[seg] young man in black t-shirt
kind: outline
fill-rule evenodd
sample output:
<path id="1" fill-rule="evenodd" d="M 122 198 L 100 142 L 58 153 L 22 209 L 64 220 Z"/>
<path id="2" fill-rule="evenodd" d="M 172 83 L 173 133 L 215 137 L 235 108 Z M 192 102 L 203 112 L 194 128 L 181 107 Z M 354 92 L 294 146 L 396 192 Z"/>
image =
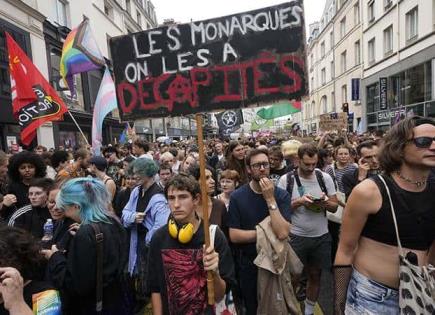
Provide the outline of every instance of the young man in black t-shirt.
<path id="1" fill-rule="evenodd" d="M 171 225 L 171 230 L 176 229 L 178 233 L 171 233 L 168 225 L 161 227 L 154 235 L 150 243 L 149 270 L 148 284 L 152 295 L 152 305 L 154 314 L 213 314 L 213 308 L 207 305 L 207 286 L 206 271 L 212 271 L 214 275 L 214 284 L 215 300 L 220 301 L 223 297 L 227 288 L 234 279 L 234 268 L 230 250 L 224 235 L 219 229 L 216 230 L 214 243 L 204 250 L 204 232 L 202 222 L 194 211 L 200 200 L 200 190 L 198 182 L 192 177 L 184 175 L 177 175 L 168 182 L 165 191 L 171 211 L 171 219 L 176 223 Z"/>

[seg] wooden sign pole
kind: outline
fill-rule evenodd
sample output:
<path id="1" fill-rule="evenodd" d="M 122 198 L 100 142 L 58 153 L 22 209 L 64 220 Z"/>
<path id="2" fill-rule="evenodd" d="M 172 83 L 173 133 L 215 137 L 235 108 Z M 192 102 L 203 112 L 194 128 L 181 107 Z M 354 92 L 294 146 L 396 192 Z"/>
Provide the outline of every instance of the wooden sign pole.
<path id="1" fill-rule="evenodd" d="M 206 163 L 205 158 L 203 136 L 203 121 L 201 113 L 197 113 L 195 116 L 197 128 L 197 132 L 199 153 L 200 179 L 201 196 L 202 200 L 204 233 L 205 239 L 205 245 L 207 249 L 210 245 L 209 218 L 208 207 L 208 197 L 205 172 L 205 167 Z M 214 277 L 212 271 L 207 271 L 207 280 L 208 302 L 209 305 L 215 305 L 214 288 Z"/>

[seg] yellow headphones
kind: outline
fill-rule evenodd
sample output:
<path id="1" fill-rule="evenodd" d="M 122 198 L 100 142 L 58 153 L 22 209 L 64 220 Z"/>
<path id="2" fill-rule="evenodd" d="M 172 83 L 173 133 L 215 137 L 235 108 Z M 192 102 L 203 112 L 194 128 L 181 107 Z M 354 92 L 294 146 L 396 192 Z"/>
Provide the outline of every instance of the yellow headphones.
<path id="1" fill-rule="evenodd" d="M 171 217 L 170 216 L 168 223 L 168 231 L 171 237 L 179 241 L 180 243 L 185 244 L 189 243 L 193 237 L 194 233 L 194 225 L 191 223 L 187 223 L 180 227 L 175 220 Z"/>

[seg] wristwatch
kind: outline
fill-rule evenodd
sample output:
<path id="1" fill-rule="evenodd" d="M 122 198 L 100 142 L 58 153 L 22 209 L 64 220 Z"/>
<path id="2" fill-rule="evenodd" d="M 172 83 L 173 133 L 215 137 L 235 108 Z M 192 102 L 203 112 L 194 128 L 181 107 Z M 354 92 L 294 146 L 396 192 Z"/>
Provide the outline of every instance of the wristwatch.
<path id="1" fill-rule="evenodd" d="M 268 209 L 272 211 L 274 211 L 278 209 L 276 205 L 274 204 L 270 205 L 268 205 Z"/>

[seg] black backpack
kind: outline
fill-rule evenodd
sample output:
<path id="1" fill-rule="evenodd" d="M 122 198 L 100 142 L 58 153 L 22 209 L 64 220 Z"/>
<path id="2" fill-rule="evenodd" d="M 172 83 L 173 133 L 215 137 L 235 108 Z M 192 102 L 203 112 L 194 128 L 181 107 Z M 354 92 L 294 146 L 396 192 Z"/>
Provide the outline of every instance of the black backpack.
<path id="1" fill-rule="evenodd" d="M 298 191 L 300 195 L 300 196 L 304 196 L 303 187 L 301 183 L 300 178 L 297 172 L 297 168 L 287 173 L 287 182 L 286 189 L 289 194 L 291 199 L 294 185 L 294 181 L 293 178 L 295 179 L 298 187 Z M 317 180 L 322 192 L 326 195 L 328 194 L 326 186 L 324 180 L 322 172 L 318 169 L 315 169 L 315 172 Z"/>

